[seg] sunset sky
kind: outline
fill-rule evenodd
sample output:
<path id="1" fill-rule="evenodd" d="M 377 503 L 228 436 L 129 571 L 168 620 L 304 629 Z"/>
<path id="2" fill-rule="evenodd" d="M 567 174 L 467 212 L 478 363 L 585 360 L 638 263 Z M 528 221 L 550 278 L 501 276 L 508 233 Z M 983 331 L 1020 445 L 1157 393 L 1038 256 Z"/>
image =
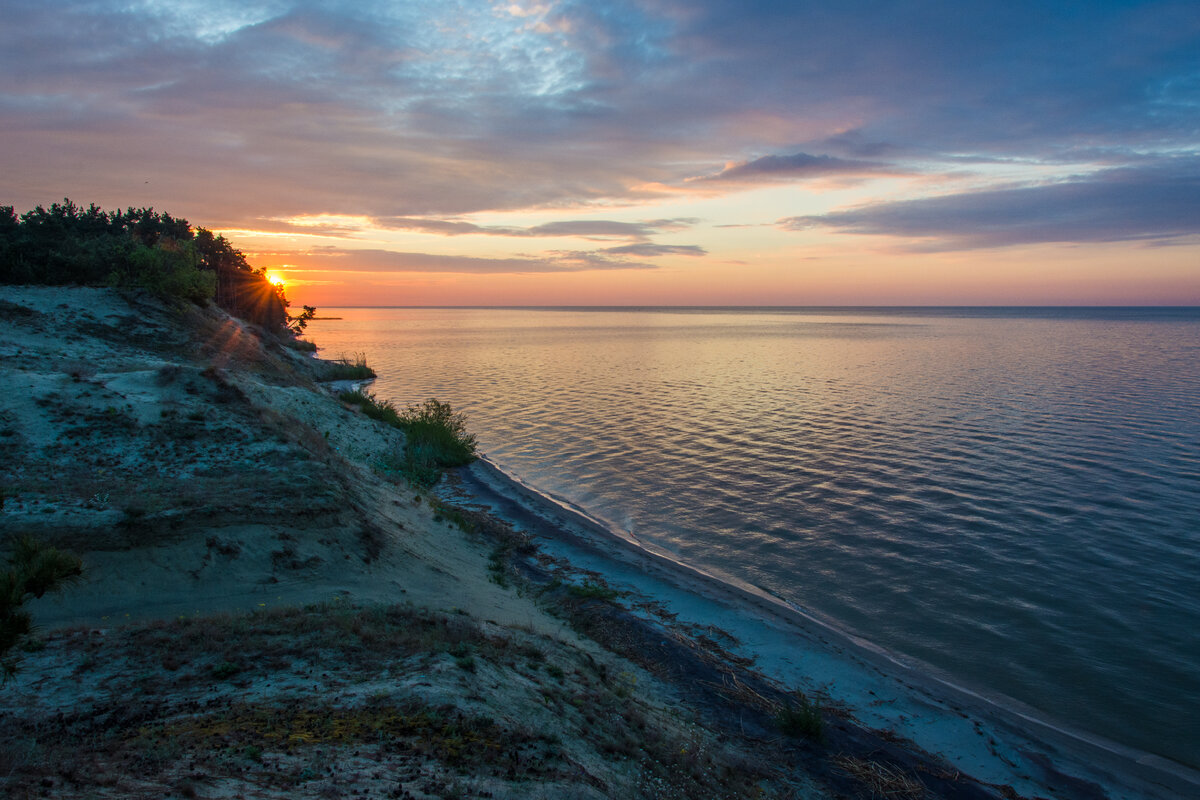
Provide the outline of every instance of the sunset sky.
<path id="1" fill-rule="evenodd" d="M 1181 2 L 756 2 L 749 0 L 274 2 L 115 0 L 40 3 L 0 0 L 0 203 L 22 211 L 66 198 L 107 208 L 151 206 L 225 234 L 253 263 L 285 277 L 294 305 L 608 305 L 1200 304 L 1200 3 Z"/>

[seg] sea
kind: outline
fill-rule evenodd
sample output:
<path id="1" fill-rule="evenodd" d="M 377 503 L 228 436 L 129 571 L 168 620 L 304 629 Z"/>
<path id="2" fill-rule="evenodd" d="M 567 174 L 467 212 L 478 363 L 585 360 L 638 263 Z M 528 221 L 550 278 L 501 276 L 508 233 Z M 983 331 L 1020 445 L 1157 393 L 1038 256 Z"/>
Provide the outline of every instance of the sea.
<path id="1" fill-rule="evenodd" d="M 322 308 L 308 331 L 324 357 L 364 355 L 380 376 L 369 390 L 402 406 L 436 397 L 465 412 L 487 460 L 526 484 L 579 507 L 620 535 L 707 571 L 758 587 L 855 636 L 989 695 L 1012 698 L 1058 723 L 1194 767 L 1200 762 L 1200 308 L 600 308 Z"/>

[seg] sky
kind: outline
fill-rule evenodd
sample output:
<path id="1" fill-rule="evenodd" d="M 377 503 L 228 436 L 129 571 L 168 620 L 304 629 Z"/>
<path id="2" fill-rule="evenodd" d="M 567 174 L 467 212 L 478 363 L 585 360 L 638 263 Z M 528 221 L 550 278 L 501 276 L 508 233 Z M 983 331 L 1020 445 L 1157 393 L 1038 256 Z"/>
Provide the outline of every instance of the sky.
<path id="1" fill-rule="evenodd" d="M 160 0 L 0 1 L 0 203 L 24 211 L 64 199 L 111 208 L 150 206 L 223 234 L 256 265 L 284 278 L 292 305 L 1200 305 L 1200 3 L 1181 2 L 939 2 L 759 2 L 755 0 L 440 0 L 324 2 Z"/>

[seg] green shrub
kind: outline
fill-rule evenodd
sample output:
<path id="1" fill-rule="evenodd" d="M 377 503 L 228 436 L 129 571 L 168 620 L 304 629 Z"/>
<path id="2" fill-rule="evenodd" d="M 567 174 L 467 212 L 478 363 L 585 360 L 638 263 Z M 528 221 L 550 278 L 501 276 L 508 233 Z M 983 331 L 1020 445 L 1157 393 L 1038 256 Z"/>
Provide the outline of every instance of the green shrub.
<path id="1" fill-rule="evenodd" d="M 377 377 L 376 372 L 367 365 L 365 353 L 356 353 L 353 359 L 343 356 L 339 359 L 328 361 L 321 379 L 330 381 L 337 380 L 365 380 Z"/>
<path id="2" fill-rule="evenodd" d="M 8 568 L 0 573 L 0 682 L 7 681 L 16 671 L 16 661 L 5 657 L 8 652 L 33 630 L 32 617 L 22 607 L 29 598 L 41 598 L 47 591 L 54 591 L 82 576 L 82 562 L 78 557 L 44 545 L 29 537 L 22 537 L 16 541 L 8 561 Z"/>
<path id="3" fill-rule="evenodd" d="M 617 591 L 606 585 L 599 583 L 590 581 L 586 581 L 582 584 L 569 586 L 568 589 L 569 594 L 580 599 L 595 599 L 608 602 L 613 601 L 619 594 Z"/>
<path id="4" fill-rule="evenodd" d="M 307 340 L 296 338 L 284 340 L 284 345 L 298 352 L 307 353 L 315 353 L 318 349 L 315 343 Z"/>
<path id="5" fill-rule="evenodd" d="M 381 421 L 394 427 L 403 429 L 403 424 L 399 413 L 391 401 L 378 399 L 374 394 L 360 387 L 353 391 L 347 391 L 339 393 L 339 399 L 346 404 L 358 406 L 364 414 L 370 418 Z"/>
<path id="6" fill-rule="evenodd" d="M 788 736 L 799 738 L 807 738 L 816 741 L 822 741 L 824 737 L 824 726 L 820 708 L 803 695 L 797 692 L 795 696 L 795 702 L 784 706 L 778 711 L 775 717 L 775 722 L 780 731 Z"/>
<path id="7" fill-rule="evenodd" d="M 476 524 L 458 508 L 435 499 L 431 499 L 430 504 L 436 513 L 435 519 L 448 521 L 466 533 L 473 533 L 476 529 Z"/>
<path id="8" fill-rule="evenodd" d="M 440 467 L 465 466 L 476 459 L 476 437 L 467 432 L 465 413 L 455 412 L 449 404 L 430 399 L 419 406 L 411 406 L 400 415 L 401 424 L 408 437 L 408 450 L 420 461 L 428 461 Z"/>
<path id="9" fill-rule="evenodd" d="M 126 263 L 111 272 L 108 280 L 110 285 L 122 288 L 143 288 L 164 299 L 186 301 L 203 304 L 214 298 L 217 280 L 216 273 L 201 268 L 199 257 L 193 242 L 171 244 L 161 243 L 153 247 L 140 245 L 130 254 Z"/>
<path id="10" fill-rule="evenodd" d="M 384 471 L 400 473 L 412 486 L 429 487 L 437 482 L 443 469 L 469 464 L 476 459 L 476 437 L 467 432 L 465 413 L 453 411 L 450 404 L 431 399 L 418 406 L 411 406 L 400 413 L 391 401 L 379 399 L 372 393 L 361 388 L 338 394 L 343 403 L 357 406 L 369 417 L 402 430 L 407 435 L 403 458 L 382 458 L 379 465 Z M 454 519 L 465 531 L 469 527 L 460 519 Z"/>
<path id="11" fill-rule="evenodd" d="M 234 663 L 228 661 L 225 661 L 213 667 L 212 672 L 213 677 L 219 679 L 227 679 L 241 672 L 241 667 Z"/>

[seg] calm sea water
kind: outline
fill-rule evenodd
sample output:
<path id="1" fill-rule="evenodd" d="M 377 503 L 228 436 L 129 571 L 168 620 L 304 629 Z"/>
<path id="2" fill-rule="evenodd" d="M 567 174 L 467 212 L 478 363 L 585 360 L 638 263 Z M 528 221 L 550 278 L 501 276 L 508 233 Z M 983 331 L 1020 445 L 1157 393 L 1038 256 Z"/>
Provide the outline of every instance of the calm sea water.
<path id="1" fill-rule="evenodd" d="M 322 309 L 344 319 L 315 322 L 310 331 L 327 356 L 363 352 L 380 373 L 374 391 L 403 405 L 435 396 L 465 410 L 486 454 L 500 467 L 681 559 L 758 585 L 890 650 L 924 662 L 969 685 L 1011 696 L 1069 724 L 1197 767 L 1200 761 L 1200 310 L 947 309 L 594 309 Z"/>

